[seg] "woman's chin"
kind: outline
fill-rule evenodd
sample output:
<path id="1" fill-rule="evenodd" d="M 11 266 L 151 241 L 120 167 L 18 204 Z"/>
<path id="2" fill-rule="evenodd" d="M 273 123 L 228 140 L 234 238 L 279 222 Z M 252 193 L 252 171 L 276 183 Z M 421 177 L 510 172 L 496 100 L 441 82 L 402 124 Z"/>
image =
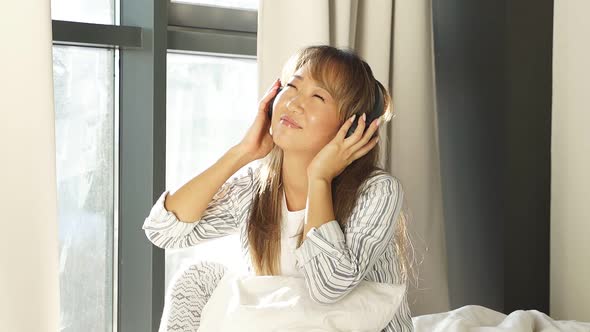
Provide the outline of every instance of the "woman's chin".
<path id="1" fill-rule="evenodd" d="M 282 149 L 283 151 L 288 150 L 297 150 L 301 148 L 299 141 L 301 140 L 297 140 L 291 137 L 288 137 L 291 135 L 284 135 L 277 133 L 273 136 L 273 140 L 275 144 L 275 145 Z"/>
<path id="2" fill-rule="evenodd" d="M 294 137 L 293 133 L 296 129 L 291 128 L 287 128 L 280 124 L 277 127 L 273 128 L 272 133 L 273 138 L 276 140 L 293 140 L 295 136 Z"/>

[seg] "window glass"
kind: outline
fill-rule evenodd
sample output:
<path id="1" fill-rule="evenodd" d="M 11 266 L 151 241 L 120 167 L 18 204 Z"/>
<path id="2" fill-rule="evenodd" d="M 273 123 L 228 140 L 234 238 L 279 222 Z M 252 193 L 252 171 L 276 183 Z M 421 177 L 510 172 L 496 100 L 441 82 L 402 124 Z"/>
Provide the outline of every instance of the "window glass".
<path id="1" fill-rule="evenodd" d="M 55 117 L 56 161 L 58 204 L 60 306 L 60 332 L 98 331 L 112 331 L 113 275 L 114 173 L 114 50 L 65 46 L 53 46 L 54 103 Z"/>
<path id="2" fill-rule="evenodd" d="M 257 109 L 257 60 L 174 53 L 169 52 L 167 59 L 167 103 L 166 168 L 166 187 L 173 192 L 212 165 L 229 149 L 242 139 L 254 119 Z M 194 247 L 177 250 L 166 250 L 166 287 L 176 271 L 185 264 L 200 260 L 214 260 L 236 269 L 245 268 L 239 243 L 238 233 L 205 242 Z"/>
<path id="3" fill-rule="evenodd" d="M 51 17 L 55 20 L 74 21 L 79 22 L 103 24 L 115 24 L 115 4 L 114 0 L 51 0 Z"/>
<path id="4" fill-rule="evenodd" d="M 224 7 L 236 8 L 258 10 L 258 0 L 172 0 L 172 2 L 190 3 L 195 4 L 210 5 Z"/>

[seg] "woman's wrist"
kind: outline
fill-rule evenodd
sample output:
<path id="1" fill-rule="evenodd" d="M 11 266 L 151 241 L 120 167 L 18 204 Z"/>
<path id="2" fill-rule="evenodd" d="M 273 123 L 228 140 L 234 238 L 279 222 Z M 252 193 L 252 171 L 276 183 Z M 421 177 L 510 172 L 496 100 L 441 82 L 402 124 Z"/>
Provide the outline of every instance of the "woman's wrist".
<path id="1" fill-rule="evenodd" d="M 243 149 L 240 145 L 235 145 L 227 152 L 228 156 L 229 154 L 239 167 L 236 167 L 239 169 L 244 166 L 253 161 L 251 157 L 251 154 Z"/>

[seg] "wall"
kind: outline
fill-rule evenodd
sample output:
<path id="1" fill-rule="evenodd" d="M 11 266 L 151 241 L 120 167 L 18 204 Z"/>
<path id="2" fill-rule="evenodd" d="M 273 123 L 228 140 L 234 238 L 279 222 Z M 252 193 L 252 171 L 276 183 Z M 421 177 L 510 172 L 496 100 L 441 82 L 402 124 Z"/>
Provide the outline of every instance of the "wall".
<path id="1" fill-rule="evenodd" d="M 590 11 L 590 0 L 556 0 L 554 22 L 552 139 L 551 146 L 552 159 L 551 202 L 551 305 L 551 316 L 556 319 L 570 319 L 590 322 L 590 155 L 590 59 L 590 21 L 587 16 Z"/>
<path id="2" fill-rule="evenodd" d="M 57 331 L 59 322 L 57 206 L 56 182 L 52 66 L 52 34 L 50 15 L 50 1 L 42 0 L 26 1 L 0 1 L 0 38 L 2 45 L 0 52 L 0 139 L 0 153 L 2 157 L 0 167 L 0 208 L 2 212 L 2 238 L 0 242 L 0 330 L 26 332 Z"/>

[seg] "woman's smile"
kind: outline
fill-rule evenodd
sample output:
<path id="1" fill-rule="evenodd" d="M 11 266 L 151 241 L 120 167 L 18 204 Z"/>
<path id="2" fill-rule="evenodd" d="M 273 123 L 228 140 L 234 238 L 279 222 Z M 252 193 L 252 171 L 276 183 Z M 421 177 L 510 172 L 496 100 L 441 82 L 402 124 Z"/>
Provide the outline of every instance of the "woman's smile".
<path id="1" fill-rule="evenodd" d="M 284 119 L 280 119 L 280 123 L 284 126 L 289 128 L 298 129 L 303 129 L 289 122 Z"/>

